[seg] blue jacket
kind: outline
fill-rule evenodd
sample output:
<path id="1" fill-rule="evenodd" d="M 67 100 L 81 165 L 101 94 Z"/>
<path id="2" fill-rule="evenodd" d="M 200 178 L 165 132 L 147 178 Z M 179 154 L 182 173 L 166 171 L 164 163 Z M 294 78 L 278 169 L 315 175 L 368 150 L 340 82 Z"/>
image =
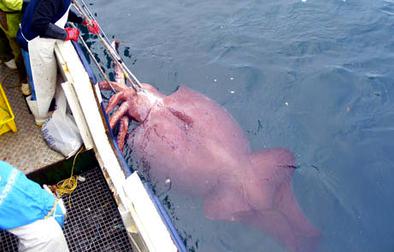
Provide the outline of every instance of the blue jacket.
<path id="1" fill-rule="evenodd" d="M 37 220 L 42 219 L 51 211 L 55 203 L 55 197 L 40 187 L 40 185 L 30 180 L 21 172 L 6 162 L 0 161 L 0 229 L 10 229 L 29 224 Z"/>
<path id="2" fill-rule="evenodd" d="M 61 28 L 55 25 L 56 22 L 61 19 L 71 5 L 71 0 L 31 0 L 24 12 L 20 28 L 17 34 L 17 40 L 23 49 L 27 50 L 28 41 L 32 40 L 38 36 L 46 38 L 52 38 L 64 40 L 66 39 L 67 33 Z M 71 22 L 81 23 L 83 19 L 70 10 L 68 18 Z"/>

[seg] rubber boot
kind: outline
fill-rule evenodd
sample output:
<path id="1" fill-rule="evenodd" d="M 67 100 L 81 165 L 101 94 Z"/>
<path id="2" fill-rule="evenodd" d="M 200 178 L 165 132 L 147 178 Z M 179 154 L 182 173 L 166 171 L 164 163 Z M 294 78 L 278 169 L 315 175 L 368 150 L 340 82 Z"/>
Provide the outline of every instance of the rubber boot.
<path id="1" fill-rule="evenodd" d="M 33 115 L 35 119 L 35 124 L 38 126 L 42 126 L 44 123 L 49 117 L 48 113 L 45 117 L 41 116 L 40 118 L 38 111 L 37 102 L 31 100 L 31 95 L 30 95 L 26 97 L 26 101 L 29 107 L 29 108 Z"/>
<path id="2" fill-rule="evenodd" d="M 27 96 L 31 94 L 31 92 L 30 87 L 28 83 L 21 83 L 21 91 L 24 96 Z"/>
<path id="3" fill-rule="evenodd" d="M 8 68 L 12 70 L 16 70 L 17 68 L 17 67 L 16 63 L 14 59 L 12 59 L 6 62 L 3 63 L 6 65 L 7 69 Z"/>

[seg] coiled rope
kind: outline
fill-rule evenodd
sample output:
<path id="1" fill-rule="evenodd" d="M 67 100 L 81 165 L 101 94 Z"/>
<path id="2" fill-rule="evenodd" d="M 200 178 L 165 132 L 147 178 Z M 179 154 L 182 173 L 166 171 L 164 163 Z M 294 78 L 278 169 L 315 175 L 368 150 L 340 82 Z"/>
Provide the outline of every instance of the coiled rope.
<path id="1" fill-rule="evenodd" d="M 74 170 L 77 157 L 83 149 L 84 148 L 80 148 L 76 155 L 74 157 L 72 166 L 71 170 L 71 174 L 69 178 L 63 180 L 57 183 L 56 188 L 56 193 L 59 198 L 60 198 L 65 195 L 69 195 L 68 199 L 69 207 L 71 207 L 71 195 L 77 187 L 78 182 L 78 178 L 74 174 Z"/>

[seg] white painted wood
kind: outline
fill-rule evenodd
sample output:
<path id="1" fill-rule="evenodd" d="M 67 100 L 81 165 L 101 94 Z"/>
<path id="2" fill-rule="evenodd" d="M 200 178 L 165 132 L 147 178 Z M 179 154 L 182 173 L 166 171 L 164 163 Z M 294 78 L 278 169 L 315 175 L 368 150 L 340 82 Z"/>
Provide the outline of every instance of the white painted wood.
<path id="1" fill-rule="evenodd" d="M 166 226 L 162 225 L 156 225 L 157 222 L 162 222 L 161 217 L 156 214 L 157 210 L 138 175 L 136 171 L 132 175 L 127 178 L 123 187 L 128 200 L 130 200 L 132 207 L 131 211 L 134 211 L 133 217 L 136 224 L 139 228 L 139 230 L 144 237 L 148 237 L 150 239 L 147 245 L 150 251 L 155 251 L 159 252 L 163 251 L 170 252 L 177 252 L 177 248 L 174 244 L 168 231 Z"/>
<path id="2" fill-rule="evenodd" d="M 74 118 L 77 126 L 79 130 L 84 143 L 86 149 L 88 150 L 93 148 L 93 140 L 91 136 L 85 119 L 83 115 L 83 113 L 78 101 L 77 97 L 71 84 L 67 81 L 61 84 L 63 89 Z"/>

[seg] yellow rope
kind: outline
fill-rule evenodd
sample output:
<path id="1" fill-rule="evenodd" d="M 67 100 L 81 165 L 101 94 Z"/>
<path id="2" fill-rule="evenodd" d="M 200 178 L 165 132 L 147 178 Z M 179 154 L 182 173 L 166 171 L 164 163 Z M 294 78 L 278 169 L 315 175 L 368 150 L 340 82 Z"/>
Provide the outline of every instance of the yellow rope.
<path id="1" fill-rule="evenodd" d="M 83 148 L 81 148 L 74 157 L 72 167 L 71 173 L 70 177 L 61 181 L 57 183 L 56 188 L 56 192 L 58 197 L 60 198 L 64 195 L 69 195 L 69 200 L 68 200 L 70 208 L 71 206 L 71 195 L 76 188 L 77 186 L 77 176 L 75 176 L 73 175 L 75 166 L 76 159 L 78 155 L 79 155 Z"/>

